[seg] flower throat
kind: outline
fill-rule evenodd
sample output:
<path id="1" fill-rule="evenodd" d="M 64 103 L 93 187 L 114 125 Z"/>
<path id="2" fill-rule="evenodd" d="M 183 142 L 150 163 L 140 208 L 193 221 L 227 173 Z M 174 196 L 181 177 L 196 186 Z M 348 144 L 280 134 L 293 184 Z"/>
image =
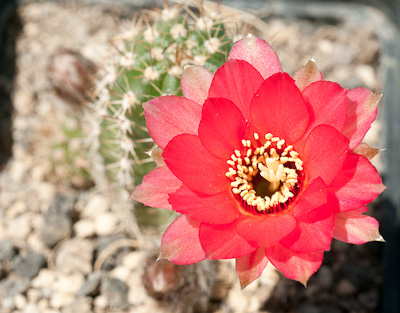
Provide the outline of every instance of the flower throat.
<path id="1" fill-rule="evenodd" d="M 237 148 L 227 162 L 230 166 L 225 175 L 231 180 L 232 192 L 241 203 L 242 207 L 247 211 L 256 215 L 272 213 L 276 213 L 286 209 L 298 193 L 303 181 L 303 161 L 299 158 L 299 154 L 294 150 L 292 145 L 286 145 L 285 140 L 278 137 L 274 137 L 270 132 L 264 136 L 265 140 L 261 139 L 257 133 L 254 133 L 255 142 L 243 139 L 241 151 Z"/>

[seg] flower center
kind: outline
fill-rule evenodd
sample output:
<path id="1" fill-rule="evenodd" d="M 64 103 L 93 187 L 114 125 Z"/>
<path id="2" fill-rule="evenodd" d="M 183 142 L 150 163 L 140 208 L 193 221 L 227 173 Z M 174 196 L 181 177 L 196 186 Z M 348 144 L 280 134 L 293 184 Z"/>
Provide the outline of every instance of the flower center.
<path id="1" fill-rule="evenodd" d="M 236 149 L 227 162 L 230 166 L 226 175 L 231 181 L 231 185 L 232 191 L 236 198 L 239 199 L 244 209 L 256 215 L 260 214 L 275 213 L 284 210 L 292 202 L 299 191 L 303 180 L 303 161 L 299 158 L 299 154 L 294 150 L 292 145 L 287 145 L 285 140 L 267 133 L 262 140 L 257 133 L 254 133 L 255 142 L 248 140 L 242 140 L 243 149 Z"/>

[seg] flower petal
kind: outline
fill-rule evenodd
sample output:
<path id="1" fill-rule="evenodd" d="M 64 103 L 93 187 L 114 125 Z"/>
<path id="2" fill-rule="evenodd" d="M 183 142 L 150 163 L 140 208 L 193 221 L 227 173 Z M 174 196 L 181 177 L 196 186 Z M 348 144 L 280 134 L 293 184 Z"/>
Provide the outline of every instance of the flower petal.
<path id="1" fill-rule="evenodd" d="M 384 191 L 386 187 L 382 183 L 382 181 L 376 169 L 372 165 L 366 157 L 351 153 L 347 155 L 347 157 L 342 168 L 337 176 L 330 185 L 328 190 L 335 194 L 335 195 L 339 201 L 340 207 L 340 211 L 347 211 L 356 209 L 365 205 L 374 200 L 378 195 Z"/>
<path id="2" fill-rule="evenodd" d="M 168 201 L 169 193 L 176 192 L 182 184 L 182 182 L 172 174 L 172 172 L 165 166 L 154 169 L 144 177 L 143 181 L 141 185 L 137 186 L 130 197 L 130 199 L 140 202 L 147 206 L 166 209 L 171 210 L 172 208 Z"/>
<path id="3" fill-rule="evenodd" d="M 172 223 L 164 233 L 161 242 L 161 249 L 160 258 L 168 260 L 176 264 L 185 265 L 199 262 L 205 259 L 205 254 L 201 246 L 199 239 L 199 228 L 200 222 L 192 220 L 188 216 L 182 215 L 172 222 Z"/>
<path id="4" fill-rule="evenodd" d="M 298 195 L 298 200 L 293 205 L 293 216 L 296 218 L 307 215 L 314 209 L 323 205 L 327 202 L 327 189 L 322 179 L 323 178 L 318 178 L 310 183 L 302 193 Z"/>
<path id="5" fill-rule="evenodd" d="M 279 59 L 276 53 L 269 44 L 265 41 L 252 35 L 248 35 L 247 37 L 241 40 L 236 42 L 232 48 L 229 54 L 229 59 L 245 60 L 258 70 L 265 79 L 277 72 L 282 72 L 281 63 L 280 65 Z"/>
<path id="6" fill-rule="evenodd" d="M 335 213 L 335 225 L 333 231 L 333 238 L 346 242 L 354 244 L 363 244 L 370 241 L 384 241 L 384 240 L 379 232 L 379 224 L 377 220 L 371 217 L 355 211 L 349 211 L 345 212 Z"/>
<path id="7" fill-rule="evenodd" d="M 146 125 L 153 140 L 160 148 L 164 148 L 169 141 L 175 136 L 184 133 L 197 135 L 198 127 L 201 117 L 201 105 L 191 100 L 182 97 L 174 96 L 163 96 L 151 100 L 143 104 L 146 121 Z"/>
<path id="8" fill-rule="evenodd" d="M 348 104 L 349 108 L 347 120 L 342 132 L 346 137 L 350 139 L 350 148 L 353 149 L 359 144 L 375 119 L 377 114 L 377 107 L 382 95 L 376 94 L 365 88 L 360 87 L 348 91 Z"/>
<path id="9" fill-rule="evenodd" d="M 260 85 L 264 80 L 260 73 L 251 65 L 246 61 L 230 59 L 216 71 L 214 78 L 211 84 L 208 96 L 215 98 L 224 98 L 232 101 L 241 111 L 244 116 L 248 119 L 250 115 L 250 103 L 254 94 L 258 89 Z"/>
<path id="10" fill-rule="evenodd" d="M 310 123 L 309 128 L 311 130 L 318 125 L 322 124 L 329 125 L 340 131 L 346 123 L 348 107 L 347 100 L 347 90 L 342 88 L 339 84 L 327 81 L 318 81 L 311 84 L 306 88 L 302 92 L 305 101 L 309 103 L 313 110 L 313 119 Z"/>
<path id="11" fill-rule="evenodd" d="M 249 218 L 239 222 L 236 229 L 239 234 L 248 240 L 257 242 L 261 246 L 267 247 L 273 245 L 277 243 L 291 232 L 292 232 L 296 225 L 296 221 L 294 217 L 290 215 L 281 212 L 276 214 L 269 214 L 260 218 Z"/>
<path id="12" fill-rule="evenodd" d="M 208 70 L 206 68 L 194 65 L 189 65 L 185 67 L 185 68 L 183 73 L 181 77 L 181 86 L 182 92 L 185 97 L 198 103 L 202 105 L 207 97 L 210 86 L 213 78 L 213 74 Z"/>
<path id="13" fill-rule="evenodd" d="M 318 69 L 316 65 L 315 59 L 311 59 L 306 65 L 299 68 L 296 72 L 293 77 L 296 82 L 296 84 L 300 91 L 302 91 L 309 85 L 314 82 L 319 81 L 323 79 L 323 77 L 321 73 Z"/>
<path id="14" fill-rule="evenodd" d="M 323 251 L 308 254 L 304 253 L 298 253 L 285 248 L 279 244 L 266 249 L 266 253 L 267 257 L 271 263 L 289 279 L 297 280 L 305 286 L 306 286 L 308 280 L 312 274 L 313 274 L 318 270 L 322 263 L 323 257 Z"/>
<path id="15" fill-rule="evenodd" d="M 268 262 L 268 260 L 265 254 L 265 251 L 263 247 L 261 247 L 249 254 L 242 257 L 236 259 L 236 271 L 238 275 L 240 280 L 241 288 L 243 289 L 259 277 L 265 268 Z"/>
<path id="16" fill-rule="evenodd" d="M 365 156 L 366 158 L 370 160 L 374 158 L 381 150 L 379 149 L 374 148 L 370 147 L 367 143 L 362 142 L 359 144 L 353 149 L 352 153 L 354 153 Z"/>
<path id="17" fill-rule="evenodd" d="M 225 175 L 228 166 L 224 160 L 218 159 L 209 153 L 202 145 L 198 136 L 186 134 L 182 134 L 173 138 L 164 149 L 163 156 L 167 165 L 174 175 L 180 179 L 183 183 L 193 190 L 206 194 L 215 194 L 230 189 L 229 181 Z"/>
<path id="18" fill-rule="evenodd" d="M 332 238 L 332 230 L 334 225 L 333 212 L 332 206 L 330 204 L 326 204 L 313 210 L 307 215 L 297 218 L 297 225 L 293 232 L 280 241 L 283 246 L 293 251 L 304 253 L 310 253 L 324 250 L 329 251 Z"/>
<path id="19" fill-rule="evenodd" d="M 248 129 L 248 125 L 242 114 L 235 104 L 229 100 L 221 98 L 208 98 L 203 105 L 202 116 L 199 127 L 199 137 L 204 147 L 212 154 L 216 157 L 226 160 L 229 159 L 234 150 L 242 146 L 241 140 L 245 138 Z"/>
<path id="20" fill-rule="evenodd" d="M 227 259 L 241 257 L 250 253 L 257 249 L 258 245 L 254 242 L 249 241 L 239 235 L 236 231 L 237 221 L 233 222 L 233 223 L 221 225 L 217 225 L 202 223 L 200 225 L 199 237 L 202 247 L 206 254 L 207 259 L 213 260 L 220 259 Z"/>
<path id="21" fill-rule="evenodd" d="M 319 125 L 311 131 L 304 145 L 304 155 L 303 159 L 304 163 L 304 169 L 307 175 L 306 179 L 311 180 L 320 177 L 324 180 L 325 184 L 329 185 L 342 167 L 344 161 L 349 148 L 348 147 L 349 140 L 345 137 L 342 134 L 332 127 L 327 125 Z"/>
<path id="22" fill-rule="evenodd" d="M 293 143 L 303 135 L 309 121 L 309 112 L 307 107 L 299 90 L 296 86 L 292 78 L 286 73 L 279 73 L 270 77 L 263 82 L 253 98 L 250 106 L 251 121 L 261 134 L 271 133 L 284 139 L 288 142 Z"/>
<path id="23" fill-rule="evenodd" d="M 175 192 L 170 194 L 169 201 L 174 211 L 184 214 L 188 214 L 193 219 L 212 224 L 223 224 L 230 223 L 237 219 L 240 215 L 237 200 L 233 197 L 231 192 L 224 192 L 213 195 L 204 195 L 193 191 L 184 185 Z"/>

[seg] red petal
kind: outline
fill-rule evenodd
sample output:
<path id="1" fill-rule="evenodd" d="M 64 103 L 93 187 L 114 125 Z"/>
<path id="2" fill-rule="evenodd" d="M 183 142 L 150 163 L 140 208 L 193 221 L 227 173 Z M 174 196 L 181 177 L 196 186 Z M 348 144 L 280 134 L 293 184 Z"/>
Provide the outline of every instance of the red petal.
<path id="1" fill-rule="evenodd" d="M 245 61 L 231 59 L 218 69 L 215 74 L 209 92 L 208 96 L 215 98 L 224 98 L 230 100 L 239 107 L 244 116 L 248 119 L 250 115 L 250 103 L 253 96 L 263 81 L 261 74 L 251 65 Z"/>
<path id="2" fill-rule="evenodd" d="M 276 214 L 270 214 L 266 216 L 259 218 L 249 218 L 245 220 L 238 223 L 237 228 L 237 232 L 242 236 L 248 240 L 257 242 L 261 246 L 267 247 L 275 244 L 291 232 L 292 232 L 296 225 L 296 221 L 291 215 L 283 213 L 278 213 Z"/>
<path id="3" fill-rule="evenodd" d="M 302 93 L 305 101 L 309 103 L 313 109 L 314 117 L 309 126 L 310 130 L 321 124 L 329 125 L 340 131 L 346 123 L 348 107 L 347 100 L 347 90 L 342 88 L 339 84 L 327 81 L 317 81 L 305 88 Z"/>
<path id="4" fill-rule="evenodd" d="M 261 247 L 249 254 L 242 257 L 236 259 L 236 271 L 238 275 L 240 280 L 241 288 L 243 289 L 258 278 L 261 274 L 265 268 L 268 262 L 268 260 L 265 254 L 265 251 L 263 247 Z"/>
<path id="5" fill-rule="evenodd" d="M 182 184 L 180 180 L 176 178 L 168 168 L 165 166 L 154 169 L 144 177 L 142 184 L 136 187 L 130 198 L 131 199 L 142 203 L 148 206 L 157 208 L 161 208 L 171 210 L 172 208 L 168 201 L 169 194 L 174 192 L 179 189 Z"/>
<path id="6" fill-rule="evenodd" d="M 369 90 L 361 87 L 348 91 L 348 102 L 349 108 L 347 121 L 345 126 L 342 131 L 343 134 L 350 139 L 350 148 L 353 149 L 359 144 L 375 119 L 377 114 L 377 107 L 382 95 L 375 94 Z"/>
<path id="7" fill-rule="evenodd" d="M 363 206 L 372 201 L 387 188 L 382 183 L 382 181 L 377 171 L 365 157 L 360 155 L 349 153 L 337 177 L 333 181 L 329 187 L 329 191 L 335 194 L 340 204 L 340 211 L 346 211 L 353 210 Z"/>
<path id="8" fill-rule="evenodd" d="M 180 213 L 187 214 L 193 219 L 212 224 L 223 224 L 230 223 L 237 219 L 240 215 L 237 201 L 233 196 L 231 192 L 224 192 L 213 195 L 204 195 L 193 191 L 184 185 L 175 192 L 169 195 L 169 202 L 174 210 Z"/>
<path id="9" fill-rule="evenodd" d="M 323 77 L 321 73 L 318 69 L 317 67 L 314 59 L 311 59 L 306 65 L 299 68 L 296 72 L 293 77 L 295 79 L 297 87 L 298 87 L 300 91 L 301 91 L 307 87 L 307 86 L 316 81 L 319 81 L 323 79 Z"/>
<path id="10" fill-rule="evenodd" d="M 198 128 L 201 117 L 201 105 L 191 100 L 182 97 L 174 96 L 163 96 L 151 100 L 142 104 L 145 112 L 146 124 L 150 135 L 154 141 L 160 148 L 164 148 L 169 141 L 175 136 L 184 133 L 197 135 Z"/>
<path id="11" fill-rule="evenodd" d="M 346 242 L 354 244 L 363 244 L 370 241 L 384 241 L 384 240 L 379 232 L 379 224 L 377 220 L 369 216 L 363 215 L 362 213 L 354 211 L 335 213 L 335 225 L 333 231 L 333 238 Z"/>
<path id="12" fill-rule="evenodd" d="M 296 203 L 292 205 L 293 207 L 293 215 L 297 218 L 309 214 L 310 211 L 325 204 L 327 201 L 327 192 L 325 184 L 321 178 L 317 178 L 309 185 L 306 188 L 302 193 L 298 195 Z"/>
<path id="13" fill-rule="evenodd" d="M 229 59 L 245 60 L 258 70 L 258 71 L 263 76 L 264 80 L 273 74 L 278 72 L 282 72 L 281 64 L 280 63 L 277 54 L 267 42 L 257 37 L 249 35 L 247 37 L 241 40 L 236 42 L 232 48 L 229 54 Z"/>
<path id="14" fill-rule="evenodd" d="M 184 215 L 177 217 L 168 228 L 163 235 L 161 242 L 161 251 L 160 258 L 167 259 L 176 264 L 185 265 L 199 262 L 205 259 L 205 254 L 201 246 L 199 239 L 199 228 L 200 222 L 192 220 L 188 217 Z"/>
<path id="15" fill-rule="evenodd" d="M 354 148 L 352 152 L 353 153 L 354 153 L 365 156 L 366 158 L 370 160 L 374 158 L 381 150 L 374 148 L 370 147 L 367 143 L 362 142 Z"/>
<path id="16" fill-rule="evenodd" d="M 280 242 L 284 247 L 297 252 L 306 253 L 310 253 L 324 250 L 329 251 L 332 238 L 332 231 L 334 223 L 333 216 L 333 210 L 329 203 L 313 210 L 307 215 L 297 218 L 297 225 L 294 231 L 287 236 L 282 240 Z"/>
<path id="17" fill-rule="evenodd" d="M 301 283 L 306 286 L 308 279 L 318 270 L 321 265 L 323 258 L 323 251 L 308 254 L 304 253 L 297 253 L 285 248 L 279 244 L 266 249 L 266 254 L 270 262 L 289 279 L 297 280 Z"/>
<path id="18" fill-rule="evenodd" d="M 179 178 L 182 182 L 190 188 L 198 192 L 206 194 L 215 194 L 230 189 L 229 181 L 225 175 L 228 166 L 224 160 L 218 159 L 209 153 L 202 145 L 198 136 L 186 134 L 182 134 L 173 138 L 164 149 L 163 156 L 167 165 L 174 175 Z"/>
<path id="19" fill-rule="evenodd" d="M 250 242 L 239 235 L 236 231 L 237 221 L 230 224 L 216 225 L 201 223 L 199 234 L 202 247 L 206 254 L 207 259 L 213 260 L 220 259 L 227 259 L 241 257 L 250 253 L 257 249 L 258 245 L 254 242 Z"/>
<path id="20" fill-rule="evenodd" d="M 261 134 L 271 133 L 284 139 L 288 142 L 293 143 L 303 135 L 309 121 L 309 112 L 307 107 L 299 90 L 296 86 L 292 78 L 286 73 L 279 73 L 270 77 L 262 83 L 252 100 L 251 105 L 251 119 L 254 125 Z"/>
<path id="21" fill-rule="evenodd" d="M 324 181 L 326 185 L 329 185 L 342 167 L 344 161 L 349 148 L 348 147 L 349 140 L 335 129 L 333 127 L 325 125 L 319 125 L 311 131 L 304 145 L 304 151 L 303 166 L 307 176 L 306 179 L 310 181 L 320 176 Z"/>
<path id="22" fill-rule="evenodd" d="M 194 65 L 190 65 L 185 67 L 184 71 L 181 77 L 181 86 L 182 92 L 185 97 L 198 103 L 202 105 L 207 97 L 210 86 L 213 78 L 213 74 L 205 68 L 198 66 Z"/>
<path id="23" fill-rule="evenodd" d="M 242 114 L 235 104 L 229 100 L 221 98 L 208 98 L 203 106 L 202 117 L 199 127 L 199 137 L 204 147 L 213 155 L 224 160 L 228 160 L 235 149 L 242 147 L 241 140 L 245 138 L 248 128 L 248 126 Z"/>

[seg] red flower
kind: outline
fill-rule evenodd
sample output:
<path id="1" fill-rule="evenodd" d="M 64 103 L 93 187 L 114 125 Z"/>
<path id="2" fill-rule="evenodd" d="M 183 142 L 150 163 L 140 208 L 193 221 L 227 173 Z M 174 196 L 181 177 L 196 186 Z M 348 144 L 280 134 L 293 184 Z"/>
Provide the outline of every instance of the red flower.
<path id="1" fill-rule="evenodd" d="M 376 116 L 378 103 L 381 97 L 364 88 L 348 90 L 332 82 L 324 81 L 313 60 L 296 72 L 294 78 L 283 72 L 275 51 L 264 41 L 252 35 L 234 44 L 227 61 L 214 75 L 204 68 L 193 66 L 187 68 L 180 81 L 184 97 L 163 96 L 143 104 L 148 130 L 155 142 L 163 151 L 162 156 L 165 162 L 148 174 L 134 192 L 132 198 L 147 205 L 176 211 L 182 214 L 168 227 L 161 241 L 161 256 L 177 264 L 189 264 L 208 259 L 236 259 L 236 269 L 243 288 L 255 280 L 261 273 L 269 261 L 287 277 L 305 284 L 311 275 L 320 267 L 324 252 L 330 249 L 332 237 L 355 245 L 374 240 L 383 240 L 378 230 L 378 223 L 374 218 L 361 214 L 368 210 L 366 205 L 385 189 L 376 170 L 369 161 L 375 150 L 360 142 Z"/>

